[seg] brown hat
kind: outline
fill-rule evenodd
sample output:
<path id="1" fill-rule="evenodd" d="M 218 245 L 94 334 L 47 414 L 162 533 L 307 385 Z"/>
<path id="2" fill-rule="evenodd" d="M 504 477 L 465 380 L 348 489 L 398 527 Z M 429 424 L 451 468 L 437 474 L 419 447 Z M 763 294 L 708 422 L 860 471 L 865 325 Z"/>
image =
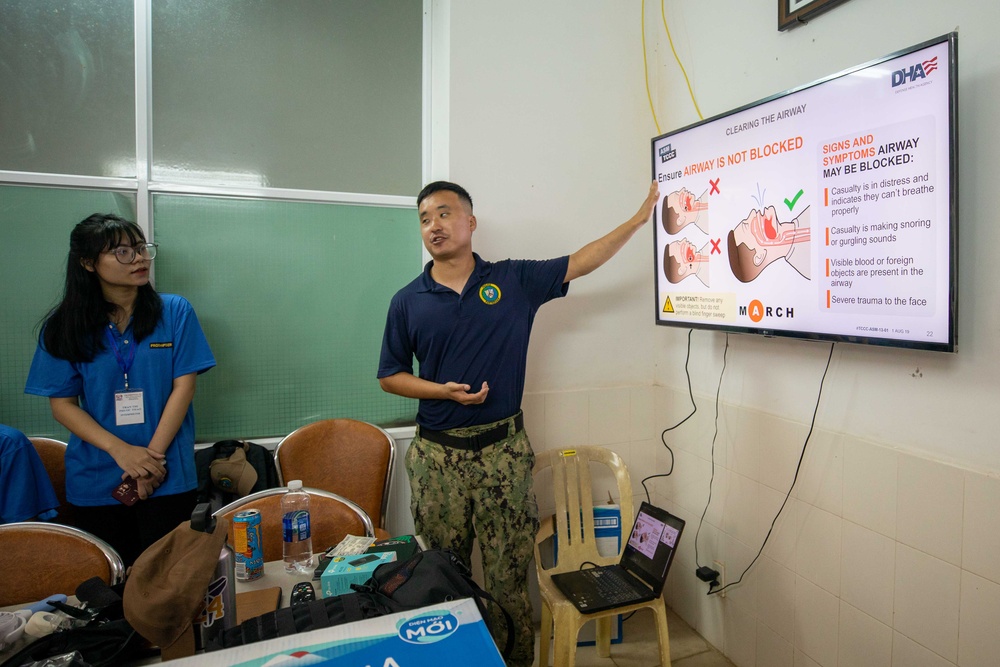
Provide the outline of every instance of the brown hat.
<path id="1" fill-rule="evenodd" d="M 219 489 L 227 492 L 234 493 L 240 498 L 250 493 L 258 479 L 257 472 L 247 460 L 245 450 L 242 446 L 237 449 L 227 458 L 213 460 L 210 464 L 210 476 L 214 485 Z"/>
<path id="2" fill-rule="evenodd" d="M 220 516 L 212 534 L 192 529 L 189 520 L 183 523 L 145 550 L 135 562 L 127 580 L 123 595 L 124 615 L 129 623 L 141 636 L 162 649 L 165 657 L 180 657 L 194 653 L 192 620 L 203 600 L 227 536 L 228 522 Z"/>

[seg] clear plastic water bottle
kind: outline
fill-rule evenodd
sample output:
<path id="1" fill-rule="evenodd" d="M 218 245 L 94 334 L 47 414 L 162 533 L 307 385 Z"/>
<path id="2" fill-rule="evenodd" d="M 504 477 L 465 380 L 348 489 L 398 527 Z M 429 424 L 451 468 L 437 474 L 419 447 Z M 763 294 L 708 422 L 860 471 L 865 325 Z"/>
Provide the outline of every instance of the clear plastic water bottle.
<path id="1" fill-rule="evenodd" d="M 312 574 L 314 567 L 312 552 L 309 500 L 309 495 L 302 490 L 302 480 L 288 481 L 287 492 L 282 496 L 281 503 L 283 518 L 283 559 L 286 572 L 293 573 Z"/>

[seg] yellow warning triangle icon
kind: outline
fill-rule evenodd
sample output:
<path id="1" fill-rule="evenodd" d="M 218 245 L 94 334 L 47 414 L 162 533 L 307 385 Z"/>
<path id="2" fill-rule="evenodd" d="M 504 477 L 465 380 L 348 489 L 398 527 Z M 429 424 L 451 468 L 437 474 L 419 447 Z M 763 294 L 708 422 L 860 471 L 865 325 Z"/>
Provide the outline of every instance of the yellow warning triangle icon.
<path id="1" fill-rule="evenodd" d="M 669 313 L 675 313 L 674 309 L 670 300 L 669 295 L 666 299 L 664 307 L 662 312 Z"/>

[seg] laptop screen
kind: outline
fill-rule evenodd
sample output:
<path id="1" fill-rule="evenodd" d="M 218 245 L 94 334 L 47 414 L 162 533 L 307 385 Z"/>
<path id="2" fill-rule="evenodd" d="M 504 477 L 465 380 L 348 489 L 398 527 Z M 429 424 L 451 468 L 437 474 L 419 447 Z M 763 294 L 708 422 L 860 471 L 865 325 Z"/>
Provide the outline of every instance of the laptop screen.
<path id="1" fill-rule="evenodd" d="M 624 568 L 650 585 L 656 595 L 660 594 L 679 539 L 685 524 L 683 520 L 644 501 L 640 507 L 633 529 L 623 553 L 621 564 Z"/>

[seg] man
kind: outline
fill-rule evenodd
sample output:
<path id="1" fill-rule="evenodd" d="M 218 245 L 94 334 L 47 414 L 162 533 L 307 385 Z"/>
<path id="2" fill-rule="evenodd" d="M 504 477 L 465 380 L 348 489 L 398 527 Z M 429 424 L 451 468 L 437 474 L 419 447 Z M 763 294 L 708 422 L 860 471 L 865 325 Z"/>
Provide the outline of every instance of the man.
<path id="1" fill-rule="evenodd" d="M 528 341 L 535 313 L 544 302 L 566 295 L 569 282 L 604 265 L 649 219 L 660 194 L 654 181 L 639 212 L 619 227 L 571 255 L 545 261 L 506 260 L 494 263 L 485 261 L 472 251 L 472 236 L 477 227 L 471 198 L 463 187 L 440 180 L 424 187 L 417 199 L 422 239 L 432 259 L 419 277 L 395 294 L 389 307 L 378 374 L 382 389 L 390 393 L 418 399 L 417 432 L 404 459 L 412 490 L 411 506 L 417 530 L 433 547 L 451 549 L 469 564 L 474 536 L 480 540 L 486 588 L 514 617 L 517 635 L 509 665 L 531 665 L 533 658 L 533 625 L 527 589 L 527 571 L 538 526 L 537 507 L 532 487 L 533 452 L 524 430 L 520 406 L 524 386 Z M 419 377 L 413 374 L 413 357 L 419 362 Z M 491 624 L 501 634 L 502 622 Z"/>

